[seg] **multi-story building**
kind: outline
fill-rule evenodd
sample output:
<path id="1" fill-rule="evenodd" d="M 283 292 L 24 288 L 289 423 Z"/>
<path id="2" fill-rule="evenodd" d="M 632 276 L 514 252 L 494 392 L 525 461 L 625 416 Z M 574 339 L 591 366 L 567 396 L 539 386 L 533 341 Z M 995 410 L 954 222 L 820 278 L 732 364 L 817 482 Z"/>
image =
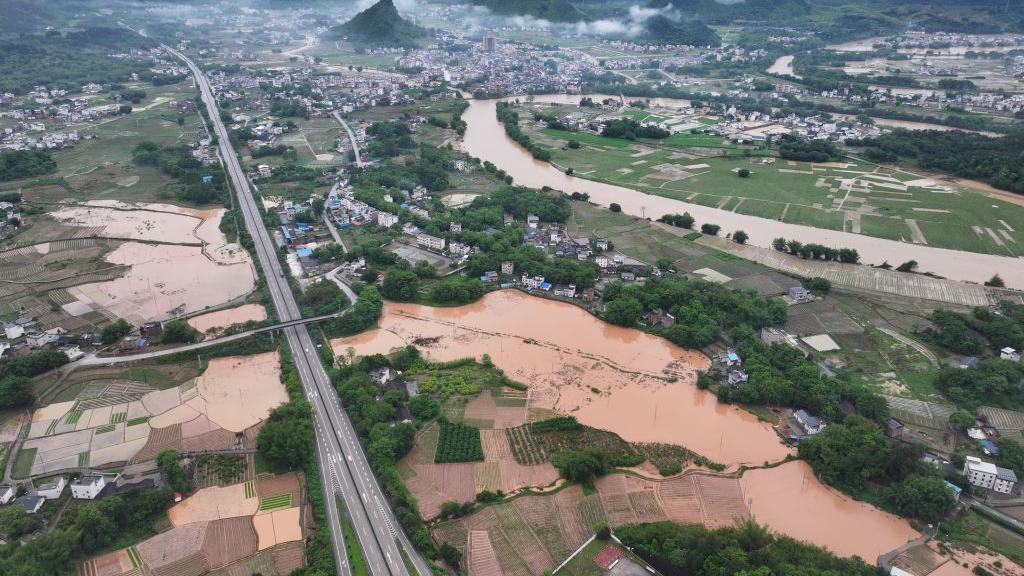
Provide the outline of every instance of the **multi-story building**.
<path id="1" fill-rule="evenodd" d="M 1000 467 L 972 456 L 967 456 L 964 465 L 963 474 L 972 485 L 1005 494 L 1011 493 L 1017 481 L 1016 475 L 1012 470 Z"/>
<path id="2" fill-rule="evenodd" d="M 421 233 L 416 236 L 417 244 L 426 248 L 439 251 L 444 250 L 447 241 L 443 238 L 435 237 L 425 233 Z"/>
<path id="3" fill-rule="evenodd" d="M 382 227 L 386 228 L 398 223 L 399 219 L 397 215 L 386 212 L 377 212 L 377 224 Z"/>

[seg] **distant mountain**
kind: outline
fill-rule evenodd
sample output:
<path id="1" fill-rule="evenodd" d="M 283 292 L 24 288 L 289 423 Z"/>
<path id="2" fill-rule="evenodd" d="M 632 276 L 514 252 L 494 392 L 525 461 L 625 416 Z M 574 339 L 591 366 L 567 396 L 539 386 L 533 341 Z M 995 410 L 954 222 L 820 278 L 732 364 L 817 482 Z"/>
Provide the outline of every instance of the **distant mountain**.
<path id="1" fill-rule="evenodd" d="M 331 39 L 346 37 L 359 46 L 412 47 L 416 45 L 416 40 L 426 35 L 426 31 L 401 17 L 394 5 L 392 0 L 380 0 L 374 5 L 358 14 L 346 23 L 334 27 L 329 30 L 326 36 Z"/>
<path id="2" fill-rule="evenodd" d="M 703 23 L 696 21 L 684 21 L 677 23 L 662 14 L 649 18 L 644 24 L 646 33 L 636 39 L 655 43 L 674 44 L 686 44 L 696 46 L 720 46 L 721 38 L 711 29 Z"/>
<path id="3" fill-rule="evenodd" d="M 493 13 L 508 16 L 529 16 L 553 22 L 577 22 L 590 19 L 587 15 L 566 0 L 473 0 L 473 4 L 486 7 Z"/>
<path id="4" fill-rule="evenodd" d="M 736 20 L 754 20 L 790 18 L 797 18 L 807 16 L 814 8 L 808 0 L 742 0 L 734 2 L 721 2 L 717 0 L 651 0 L 650 6 L 659 8 L 669 5 L 678 10 L 684 17 L 697 19 L 707 22 L 724 23 Z"/>

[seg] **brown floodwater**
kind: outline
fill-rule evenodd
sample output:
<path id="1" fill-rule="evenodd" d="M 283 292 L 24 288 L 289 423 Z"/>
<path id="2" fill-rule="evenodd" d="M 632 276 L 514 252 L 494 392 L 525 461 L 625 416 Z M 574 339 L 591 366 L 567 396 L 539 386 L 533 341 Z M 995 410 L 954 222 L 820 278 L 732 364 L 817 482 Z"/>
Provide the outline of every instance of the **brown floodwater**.
<path id="1" fill-rule="evenodd" d="M 587 425 L 612 431 L 631 441 L 680 444 L 723 464 L 756 463 L 779 460 L 791 453 L 768 425 L 740 408 L 719 403 L 713 394 L 694 387 L 696 371 L 708 367 L 708 359 L 700 352 L 680 348 L 661 338 L 640 331 L 610 325 L 574 305 L 531 296 L 515 290 L 494 291 L 472 305 L 450 308 L 436 308 L 411 304 L 387 303 L 378 329 L 352 337 L 331 341 L 336 354 L 345 356 L 350 347 L 358 354 L 376 353 L 415 343 L 430 359 L 441 361 L 487 355 L 512 378 L 530 386 L 530 406 L 573 415 Z M 677 378 L 673 383 L 664 378 L 666 370 Z"/>
<path id="2" fill-rule="evenodd" d="M 767 70 L 768 73 L 771 73 L 783 75 L 789 75 L 799 79 L 801 76 L 796 75 L 793 67 L 794 55 L 785 55 L 777 58 Z"/>
<path id="3" fill-rule="evenodd" d="M 483 160 L 488 160 L 511 175 L 517 184 L 538 188 L 548 186 L 566 193 L 577 192 L 589 193 L 591 202 L 604 206 L 614 202 L 619 204 L 625 213 L 655 219 L 664 214 L 688 211 L 700 222 L 710 222 L 722 225 L 723 234 L 742 229 L 750 235 L 748 243 L 768 249 L 773 238 L 782 237 L 838 247 L 856 248 L 865 264 L 913 260 L 919 262 L 919 268 L 951 279 L 980 282 L 998 273 L 1010 287 L 1024 289 L 1024 262 L 1019 258 L 973 253 L 900 242 L 840 231 L 828 230 L 740 214 L 644 193 L 621 186 L 591 181 L 567 175 L 549 163 L 535 160 L 523 149 L 505 135 L 495 116 L 496 100 L 470 100 L 470 106 L 463 115 L 467 128 L 462 144 L 465 151 Z M 547 96 L 544 100 L 558 100 Z"/>
<path id="4" fill-rule="evenodd" d="M 51 213 L 53 217 L 68 224 L 92 228 L 97 236 L 138 240 L 124 243 L 105 256 L 107 263 L 129 267 L 124 276 L 107 281 L 84 284 L 69 289 L 70 293 L 82 301 L 105 308 L 117 316 L 138 323 L 191 313 L 222 304 L 252 291 L 255 287 L 256 273 L 248 253 L 236 243 L 230 243 L 218 227 L 226 211 L 221 208 L 203 210 L 186 208 L 165 204 L 130 204 L 114 201 L 98 201 L 82 205 L 66 205 Z M 180 244 L 147 244 L 151 241 L 168 242 Z"/>
<path id="5" fill-rule="evenodd" d="M 232 325 L 244 323 L 250 321 L 262 321 L 267 319 L 267 312 L 262 304 L 245 304 L 236 307 L 193 316 L 187 320 L 188 324 L 200 332 L 205 333 L 212 329 L 219 328 L 225 328 Z"/>
<path id="6" fill-rule="evenodd" d="M 919 536 L 906 520 L 878 509 L 869 504 L 856 501 L 819 482 L 808 464 L 802 461 L 794 461 L 769 469 L 747 470 L 741 480 L 745 499 L 755 520 L 778 532 L 822 546 L 841 556 L 859 556 L 868 563 L 875 564 L 878 556 L 890 551 Z"/>

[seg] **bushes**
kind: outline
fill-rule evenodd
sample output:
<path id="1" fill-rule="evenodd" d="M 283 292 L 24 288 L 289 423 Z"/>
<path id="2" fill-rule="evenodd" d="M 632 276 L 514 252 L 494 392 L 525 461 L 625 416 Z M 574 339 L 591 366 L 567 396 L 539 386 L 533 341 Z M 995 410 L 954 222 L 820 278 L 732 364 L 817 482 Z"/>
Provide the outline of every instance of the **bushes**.
<path id="1" fill-rule="evenodd" d="M 302 399 L 293 399 L 290 403 L 281 405 L 275 408 L 259 431 L 256 440 L 257 448 L 260 454 L 275 472 L 280 472 L 302 469 L 310 458 L 313 441 L 312 415 L 310 406 Z"/>
<path id="2" fill-rule="evenodd" d="M 591 448 L 577 450 L 567 450 L 559 452 L 552 457 L 552 463 L 559 471 L 561 475 L 571 482 L 578 482 L 585 485 L 591 485 L 596 478 L 603 475 L 607 472 L 609 465 L 606 455 L 602 452 Z"/>
<path id="3" fill-rule="evenodd" d="M 193 328 L 184 320 L 176 319 L 168 322 L 164 324 L 161 336 L 161 343 L 167 344 L 172 343 L 192 343 L 197 340 L 198 332 Z"/>
<path id="4" fill-rule="evenodd" d="M 831 281 L 825 278 L 819 277 L 812 277 L 806 281 L 807 288 L 813 292 L 824 293 L 830 292 L 831 288 Z"/>
<path id="5" fill-rule="evenodd" d="M 386 275 L 382 284 L 381 292 L 386 299 L 397 301 L 413 301 L 417 299 L 419 291 L 419 280 L 417 275 L 412 271 L 397 269 L 391 269 Z"/>
<path id="6" fill-rule="evenodd" d="M 8 376 L 0 379 L 0 409 L 17 407 L 22 406 L 30 406 L 35 400 L 31 379 L 23 376 Z"/>
<path id="7" fill-rule="evenodd" d="M 432 303 L 441 305 L 454 304 L 458 305 L 470 303 L 482 297 L 486 292 L 486 287 L 476 278 L 469 278 L 453 276 L 444 279 L 432 285 L 429 291 L 429 298 Z"/>
<path id="8" fill-rule="evenodd" d="M 773 240 L 772 245 L 775 250 L 784 252 L 807 259 L 834 261 L 845 263 L 859 263 L 859 255 L 856 249 L 843 248 L 837 249 L 813 243 L 804 244 L 796 240 L 787 240 L 780 237 Z"/>
<path id="9" fill-rule="evenodd" d="M 101 337 L 103 344 L 109 345 L 128 335 L 132 331 L 132 326 L 122 318 L 115 322 L 104 327 L 101 331 Z"/>
<path id="10" fill-rule="evenodd" d="M 535 422 L 530 425 L 532 434 L 557 431 L 575 431 L 582 430 L 583 426 L 577 421 L 575 417 L 569 416 L 561 416 Z"/>
<path id="11" fill-rule="evenodd" d="M 435 458 L 435 463 L 483 461 L 484 457 L 480 440 L 479 429 L 462 424 L 441 420 L 440 425 L 440 433 Z"/>
<path id="12" fill-rule="evenodd" d="M 694 217 L 689 212 L 685 212 L 681 215 L 677 214 L 666 214 L 659 218 L 658 221 L 669 224 L 673 226 L 689 229 L 692 229 L 695 221 Z"/>
<path id="13" fill-rule="evenodd" d="M 616 527 L 616 534 L 624 544 L 662 573 L 667 575 L 712 576 L 739 574 L 754 576 L 778 574 L 872 576 L 876 575 L 876 568 L 866 564 L 858 558 L 838 558 L 824 549 L 783 536 L 776 536 L 767 530 L 752 523 L 713 530 L 697 525 L 681 525 L 668 522 L 628 525 Z"/>
<path id="14" fill-rule="evenodd" d="M 12 376 L 33 377 L 68 363 L 69 359 L 64 352 L 56 350 L 42 350 L 25 355 L 13 357 L 4 357 L 0 362 L 0 378 L 6 378 Z"/>
<path id="15" fill-rule="evenodd" d="M 717 236 L 720 230 L 720 226 L 715 224 L 706 223 L 701 225 L 701 232 L 708 235 Z"/>

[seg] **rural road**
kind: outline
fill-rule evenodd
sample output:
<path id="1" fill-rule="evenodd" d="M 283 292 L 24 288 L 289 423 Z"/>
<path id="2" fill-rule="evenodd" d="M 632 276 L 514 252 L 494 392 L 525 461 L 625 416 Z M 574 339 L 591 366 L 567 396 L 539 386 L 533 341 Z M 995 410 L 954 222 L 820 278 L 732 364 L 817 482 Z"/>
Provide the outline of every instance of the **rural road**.
<path id="1" fill-rule="evenodd" d="M 408 575 L 410 571 L 402 557 L 404 551 L 420 576 L 430 576 L 431 570 L 400 528 L 384 494 L 372 472 L 365 453 L 347 415 L 341 407 L 337 394 L 323 366 L 317 346 L 304 325 L 295 325 L 283 329 L 308 400 L 313 408 L 316 437 L 316 453 L 321 475 L 327 525 L 330 530 L 339 575 L 350 574 L 340 522 L 340 512 L 335 497 L 339 492 L 350 517 L 369 570 L 374 575 Z M 263 222 L 255 200 L 222 121 L 212 88 L 201 70 L 188 57 L 164 44 L 164 49 L 185 62 L 192 72 L 213 123 L 226 170 L 234 185 L 247 229 L 253 239 L 256 254 L 265 273 L 269 290 L 279 318 L 284 321 L 301 319 L 301 312 L 282 269 L 274 243 Z"/>
<path id="2" fill-rule="evenodd" d="M 353 148 L 357 167 L 362 167 L 363 165 L 357 142 L 352 131 L 346 121 L 341 116 L 339 112 L 335 111 L 331 113 L 335 119 L 341 124 L 347 133 Z"/>

